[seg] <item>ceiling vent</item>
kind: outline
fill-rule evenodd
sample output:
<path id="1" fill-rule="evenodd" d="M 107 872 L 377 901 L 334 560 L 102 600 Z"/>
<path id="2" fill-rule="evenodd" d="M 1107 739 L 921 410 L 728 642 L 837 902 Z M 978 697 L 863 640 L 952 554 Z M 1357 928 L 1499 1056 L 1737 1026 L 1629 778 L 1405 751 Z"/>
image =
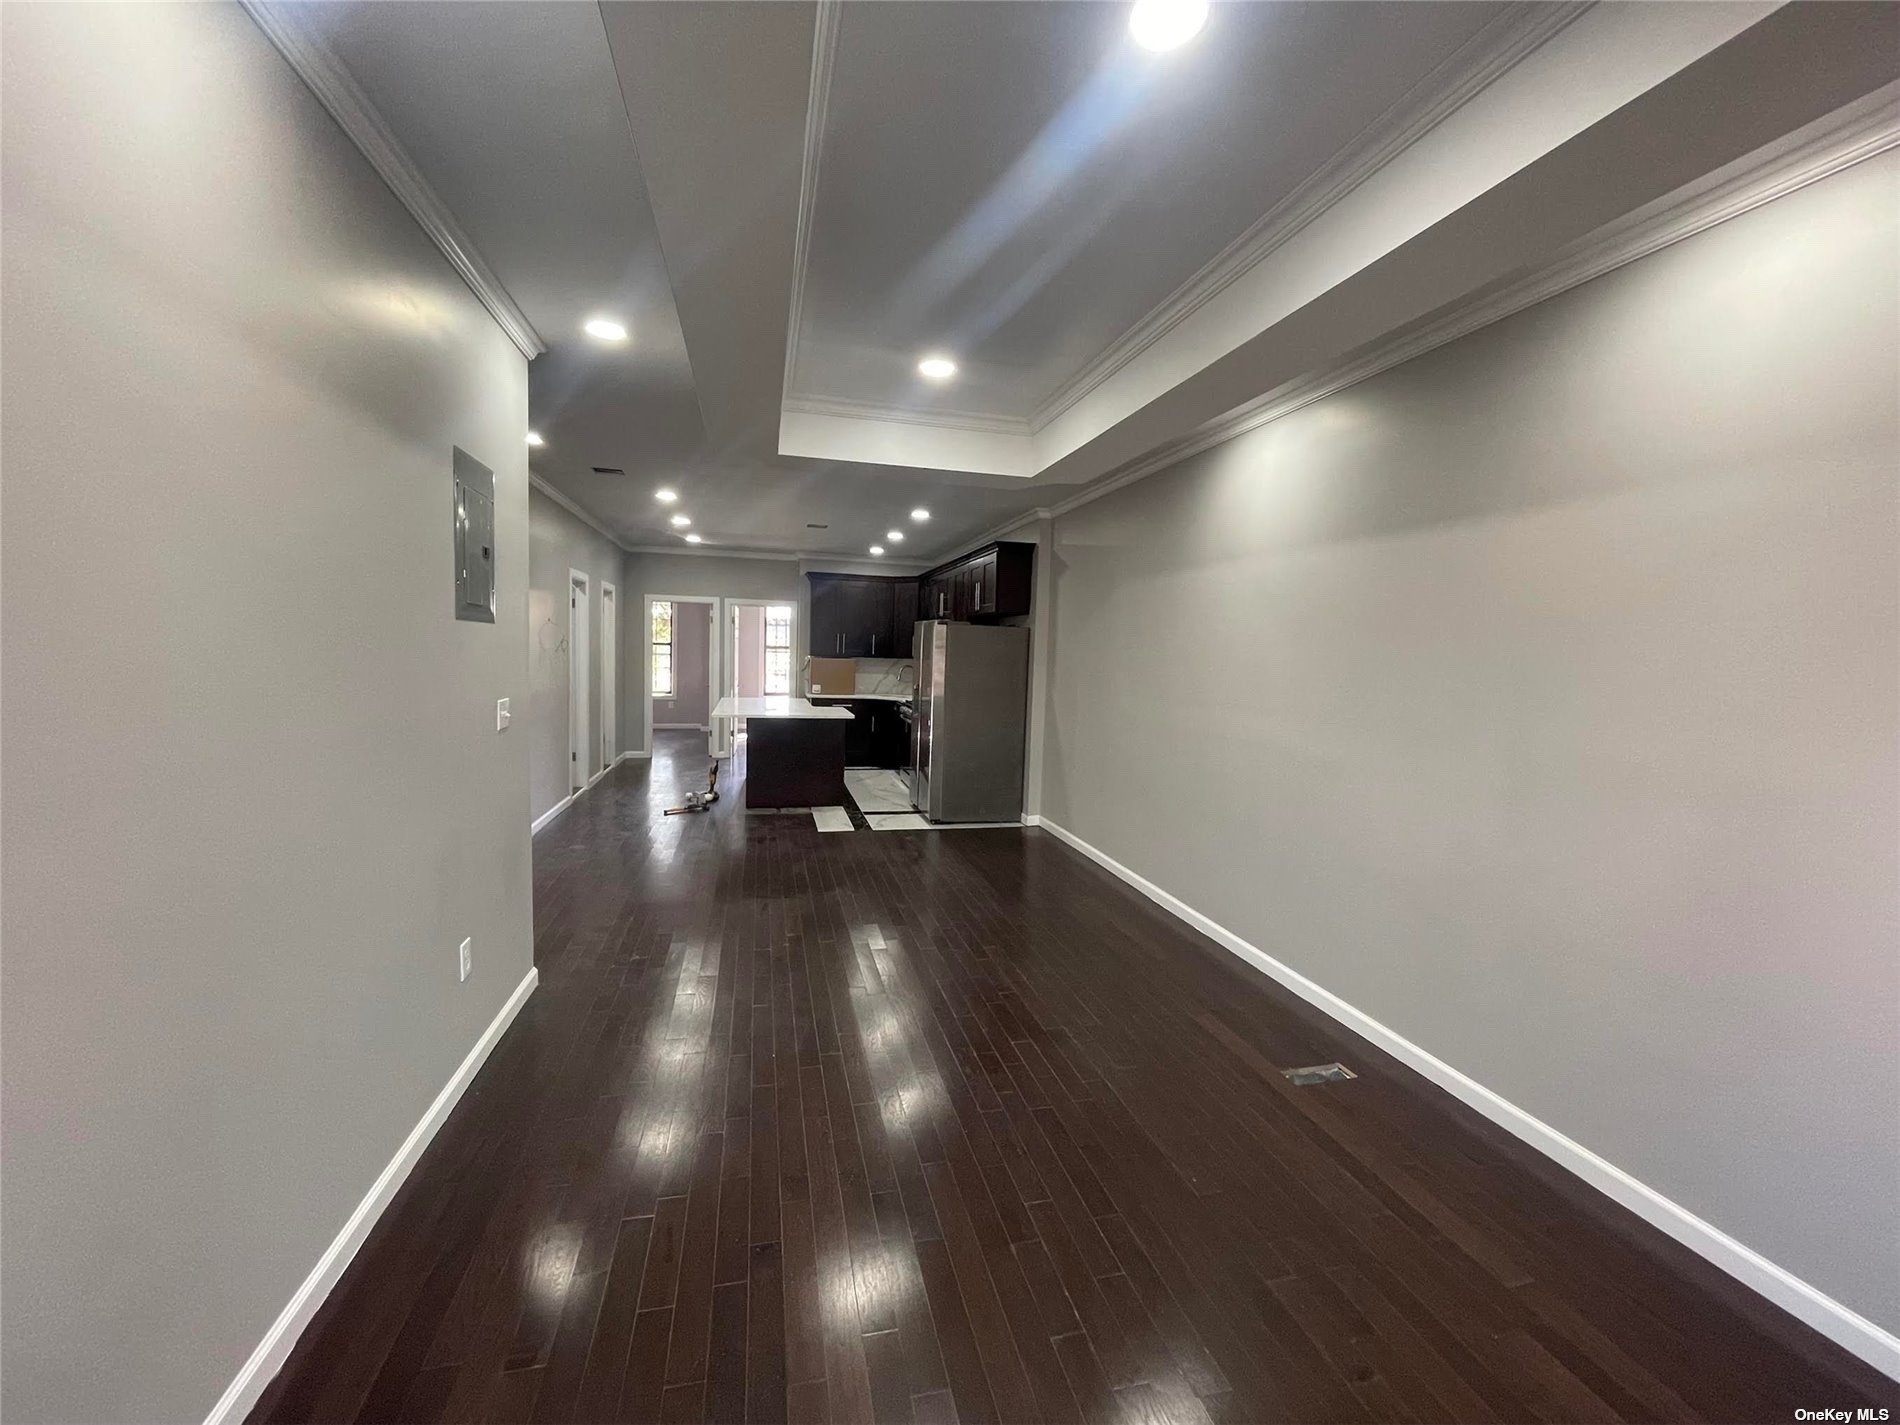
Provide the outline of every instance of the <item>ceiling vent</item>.
<path id="1" fill-rule="evenodd" d="M 594 474 L 604 476 L 612 476 L 621 477 L 626 475 L 625 469 L 614 467 L 604 467 L 596 466 L 591 468 Z"/>

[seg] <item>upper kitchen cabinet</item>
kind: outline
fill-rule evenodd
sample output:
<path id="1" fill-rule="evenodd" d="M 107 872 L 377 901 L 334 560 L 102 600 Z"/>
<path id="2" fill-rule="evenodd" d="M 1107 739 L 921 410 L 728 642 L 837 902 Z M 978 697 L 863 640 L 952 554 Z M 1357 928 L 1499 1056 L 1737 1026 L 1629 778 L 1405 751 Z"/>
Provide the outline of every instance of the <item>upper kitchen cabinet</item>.
<path id="1" fill-rule="evenodd" d="M 810 588 L 809 651 L 814 657 L 909 658 L 916 598 L 916 581 L 872 576 L 821 574 L 808 574 Z"/>
<path id="2" fill-rule="evenodd" d="M 931 619 L 985 622 L 1029 615 L 1035 545 L 996 542 L 916 579 L 864 575 L 812 573 L 807 576 L 810 585 L 809 654 L 822 657 L 911 659 L 914 655 L 914 622 Z"/>
<path id="3" fill-rule="evenodd" d="M 919 617 L 919 583 L 913 579 L 890 580 L 889 589 L 891 604 L 891 651 L 887 656 L 896 659 L 907 660 L 913 657 L 914 626 Z"/>
<path id="4" fill-rule="evenodd" d="M 1035 545 L 1027 543 L 1009 542 L 989 545 L 953 563 L 927 573 L 921 580 L 920 617 L 968 621 L 985 621 L 1027 616 L 1030 611 Z"/>

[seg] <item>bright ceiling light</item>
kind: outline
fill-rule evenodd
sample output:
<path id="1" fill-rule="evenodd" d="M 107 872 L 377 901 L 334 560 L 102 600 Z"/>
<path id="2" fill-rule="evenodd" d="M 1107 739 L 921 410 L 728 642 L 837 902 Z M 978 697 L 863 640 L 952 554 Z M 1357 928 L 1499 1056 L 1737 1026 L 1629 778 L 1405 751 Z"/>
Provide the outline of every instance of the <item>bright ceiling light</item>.
<path id="1" fill-rule="evenodd" d="M 677 528 L 684 528 L 690 526 L 692 522 L 689 516 L 683 513 L 675 513 L 670 517 L 670 521 L 673 526 Z"/>
<path id="2" fill-rule="evenodd" d="M 526 444 L 532 448 L 539 448 L 545 445 L 544 439 L 537 431 L 529 430 L 526 436 Z"/>
<path id="3" fill-rule="evenodd" d="M 955 376 L 959 370 L 957 364 L 946 356 L 938 355 L 929 355 L 920 360 L 917 367 L 919 374 L 931 381 L 946 381 Z"/>
<path id="4" fill-rule="evenodd" d="M 628 334 L 626 326 L 621 322 L 605 317 L 595 317 L 587 320 L 582 328 L 588 335 L 605 342 L 619 343 L 627 340 Z"/>
<path id="5" fill-rule="evenodd" d="M 930 518 L 930 510 L 920 507 L 913 509 L 910 513 L 910 518 L 915 522 L 927 522 Z"/>
<path id="6" fill-rule="evenodd" d="M 662 504 L 671 504 L 678 500 L 677 491 L 667 487 L 661 487 L 654 492 L 655 499 Z"/>
<path id="7" fill-rule="evenodd" d="M 685 542 L 696 545 L 702 543 L 702 537 L 696 533 L 690 533 L 685 536 Z"/>
<path id="8" fill-rule="evenodd" d="M 873 545 L 869 547 L 869 553 L 874 556 L 882 556 L 885 552 L 883 545 Z"/>
<path id="9" fill-rule="evenodd" d="M 905 537 L 904 533 L 901 530 L 895 529 L 887 531 L 886 539 L 890 542 L 895 543 L 901 543 Z"/>
<path id="10" fill-rule="evenodd" d="M 1144 48 L 1158 52 L 1173 50 L 1193 39 L 1202 29 L 1208 16 L 1208 0 L 1136 0 L 1129 17 L 1129 34 Z"/>

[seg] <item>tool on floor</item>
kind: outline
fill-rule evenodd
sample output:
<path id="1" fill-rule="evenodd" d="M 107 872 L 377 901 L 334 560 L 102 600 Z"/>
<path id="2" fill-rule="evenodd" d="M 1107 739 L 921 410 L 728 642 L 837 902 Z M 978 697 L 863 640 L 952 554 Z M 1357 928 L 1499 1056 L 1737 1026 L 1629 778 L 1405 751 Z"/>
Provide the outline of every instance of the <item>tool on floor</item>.
<path id="1" fill-rule="evenodd" d="M 719 764 L 716 758 L 710 765 L 707 789 L 703 792 L 689 793 L 684 804 L 664 809 L 663 815 L 667 816 L 704 811 L 719 799 L 717 784 Z"/>

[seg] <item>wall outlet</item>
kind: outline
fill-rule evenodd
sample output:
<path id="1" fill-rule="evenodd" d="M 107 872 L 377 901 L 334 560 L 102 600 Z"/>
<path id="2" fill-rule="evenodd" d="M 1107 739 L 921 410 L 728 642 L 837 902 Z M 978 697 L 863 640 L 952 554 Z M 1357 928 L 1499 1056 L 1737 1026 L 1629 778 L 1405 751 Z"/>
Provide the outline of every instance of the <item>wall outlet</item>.
<path id="1" fill-rule="evenodd" d="M 496 709 L 496 728 L 498 732 L 505 730 L 511 722 L 510 699 L 502 698 L 497 700 Z"/>
<path id="2" fill-rule="evenodd" d="M 468 979 L 472 965 L 472 937 L 461 940 L 458 955 L 459 963 L 459 979 L 464 982 Z"/>

